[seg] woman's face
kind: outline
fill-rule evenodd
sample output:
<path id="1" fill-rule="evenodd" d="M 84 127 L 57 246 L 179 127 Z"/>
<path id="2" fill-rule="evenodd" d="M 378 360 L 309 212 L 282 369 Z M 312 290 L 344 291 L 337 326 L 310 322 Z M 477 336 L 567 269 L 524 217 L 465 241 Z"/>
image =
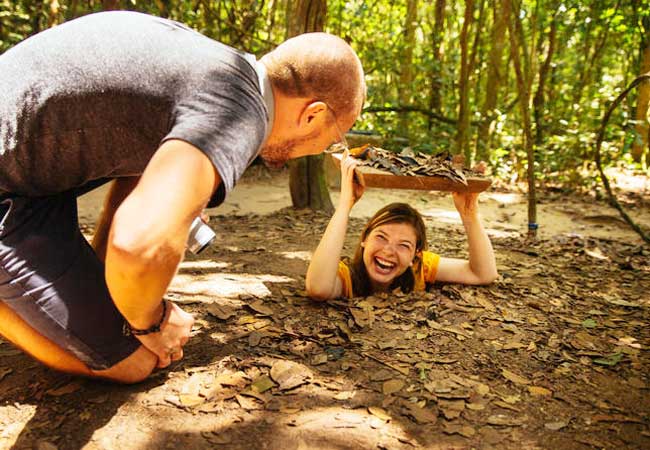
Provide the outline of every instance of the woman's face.
<path id="1" fill-rule="evenodd" d="M 374 289 L 381 290 L 388 288 L 393 280 L 406 271 L 411 264 L 415 256 L 417 239 L 415 229 L 408 223 L 389 223 L 374 228 L 362 243 L 363 249 L 363 261 Z"/>

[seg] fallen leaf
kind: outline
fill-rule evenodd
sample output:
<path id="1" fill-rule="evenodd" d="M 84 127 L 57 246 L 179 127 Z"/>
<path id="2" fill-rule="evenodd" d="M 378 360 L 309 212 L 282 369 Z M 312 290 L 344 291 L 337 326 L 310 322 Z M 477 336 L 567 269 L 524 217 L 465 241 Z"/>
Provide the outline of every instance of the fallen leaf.
<path id="1" fill-rule="evenodd" d="M 545 423 L 544 426 L 547 429 L 553 431 L 558 431 L 564 428 L 568 425 L 568 422 L 560 421 L 556 421 L 558 422 L 553 422 Z"/>
<path id="2" fill-rule="evenodd" d="M 384 395 L 390 395 L 394 393 L 399 392 L 405 385 L 405 381 L 397 379 L 393 379 L 384 382 L 382 387 L 382 391 Z"/>
<path id="3" fill-rule="evenodd" d="M 255 347 L 255 346 L 259 345 L 260 342 L 263 336 L 260 332 L 254 331 L 252 332 L 251 332 L 248 338 L 248 342 L 251 347 Z"/>
<path id="4" fill-rule="evenodd" d="M 483 396 L 487 395 L 490 391 L 490 389 L 488 385 L 481 383 L 479 383 L 474 386 L 474 391 L 478 394 L 482 396 Z"/>
<path id="5" fill-rule="evenodd" d="M 284 360 L 280 360 L 275 362 L 271 368 L 270 375 L 273 380 L 278 384 L 280 390 L 288 390 L 299 386 L 309 381 L 312 377 L 311 371 L 305 366 L 291 361 Z"/>
<path id="6" fill-rule="evenodd" d="M 585 248 L 585 253 L 590 256 L 596 259 L 601 260 L 607 260 L 610 258 L 609 257 L 603 254 L 601 249 L 598 247 L 593 248 L 595 249 L 589 249 Z"/>
<path id="7" fill-rule="evenodd" d="M 394 373 L 390 371 L 385 369 L 380 369 L 380 370 L 372 372 L 371 372 L 369 377 L 371 381 L 385 381 L 391 379 Z"/>
<path id="8" fill-rule="evenodd" d="M 47 390 L 45 394 L 52 396 L 60 396 L 69 394 L 75 392 L 80 389 L 81 383 L 77 381 L 73 381 L 59 388 Z"/>
<path id="9" fill-rule="evenodd" d="M 506 426 L 510 427 L 523 425 L 523 421 L 521 419 L 517 419 L 503 415 L 499 414 L 500 415 L 492 415 L 487 418 L 487 422 L 489 425 L 502 426 Z"/>
<path id="10" fill-rule="evenodd" d="M 620 362 L 624 354 L 620 353 L 615 353 L 611 355 L 604 358 L 602 358 L 594 359 L 593 361 L 595 364 L 607 366 L 614 366 Z"/>
<path id="11" fill-rule="evenodd" d="M 590 319 L 586 319 L 582 322 L 582 326 L 589 329 L 598 327 L 597 326 L 597 322 L 593 319 L 589 318 Z"/>
<path id="12" fill-rule="evenodd" d="M 326 353 L 320 353 L 318 354 L 313 356 L 311 360 L 311 364 L 314 365 L 320 365 L 326 363 L 328 360 L 328 354 Z"/>
<path id="13" fill-rule="evenodd" d="M 552 391 L 543 387 L 535 386 L 529 386 L 528 389 L 529 393 L 535 396 L 552 396 Z"/>
<path id="14" fill-rule="evenodd" d="M 377 347 L 381 350 L 391 349 L 396 347 L 397 343 L 396 339 L 391 339 L 393 340 L 384 341 L 382 340 L 377 343 Z"/>
<path id="15" fill-rule="evenodd" d="M 217 383 L 221 385 L 242 388 L 248 383 L 248 378 L 246 374 L 240 370 L 236 372 L 227 372 L 219 374 L 213 382 Z"/>
<path id="16" fill-rule="evenodd" d="M 458 434 L 464 437 L 471 438 L 476 434 L 476 430 L 472 427 L 468 425 L 464 425 L 451 423 L 445 423 L 443 430 L 444 433 L 449 434 Z"/>
<path id="17" fill-rule="evenodd" d="M 258 300 L 250 304 L 247 304 L 248 307 L 257 313 L 264 316 L 270 316 L 274 314 L 274 310 L 267 306 L 266 306 L 262 300 Z"/>
<path id="18" fill-rule="evenodd" d="M 262 375 L 254 380 L 251 384 L 251 389 L 258 393 L 262 393 L 270 389 L 275 386 L 273 380 L 267 375 Z"/>
<path id="19" fill-rule="evenodd" d="M 236 313 L 235 308 L 225 305 L 221 305 L 217 303 L 211 303 L 205 307 L 207 312 L 211 315 L 221 320 L 226 320 L 235 315 Z"/>
<path id="20" fill-rule="evenodd" d="M 441 409 L 445 417 L 449 420 L 451 420 L 459 417 L 465 408 L 465 400 L 454 400 L 450 401 L 444 400 L 439 400 L 438 403 L 439 408 Z"/>
<path id="21" fill-rule="evenodd" d="M 516 384 L 530 384 L 530 380 L 506 369 L 502 369 L 502 375 L 508 380 Z"/>
<path id="22" fill-rule="evenodd" d="M 435 423 L 437 419 L 437 411 L 418 406 L 419 405 L 409 402 L 403 402 L 402 405 L 403 406 L 402 413 L 412 418 L 416 423 L 420 424 Z"/>
<path id="23" fill-rule="evenodd" d="M 382 408 L 374 406 L 370 406 L 369 408 L 368 406 L 368 411 L 374 416 L 387 423 L 390 419 L 391 421 L 391 417 L 387 412 L 387 411 Z"/>
<path id="24" fill-rule="evenodd" d="M 179 394 L 178 399 L 181 405 L 185 407 L 194 407 L 199 405 L 205 402 L 206 400 L 205 398 L 195 394 Z"/>
<path id="25" fill-rule="evenodd" d="M 334 395 L 335 400 L 348 400 L 354 397 L 356 393 L 355 391 L 343 391 Z"/>

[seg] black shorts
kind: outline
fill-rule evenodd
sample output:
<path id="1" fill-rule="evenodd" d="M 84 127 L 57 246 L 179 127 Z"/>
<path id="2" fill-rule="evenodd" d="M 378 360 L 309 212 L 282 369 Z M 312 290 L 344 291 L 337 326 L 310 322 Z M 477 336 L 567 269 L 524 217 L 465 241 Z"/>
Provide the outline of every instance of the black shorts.
<path id="1" fill-rule="evenodd" d="M 111 299 L 104 277 L 104 266 L 79 230 L 77 211 L 76 194 L 67 193 L 48 197 L 31 198 L 12 196 L 0 197 L 0 300 L 6 304 L 30 325 L 59 346 L 73 354 L 92 369 L 99 370 L 108 368 L 132 354 L 141 344 L 134 336 L 123 336 L 122 329 L 124 320 Z"/>

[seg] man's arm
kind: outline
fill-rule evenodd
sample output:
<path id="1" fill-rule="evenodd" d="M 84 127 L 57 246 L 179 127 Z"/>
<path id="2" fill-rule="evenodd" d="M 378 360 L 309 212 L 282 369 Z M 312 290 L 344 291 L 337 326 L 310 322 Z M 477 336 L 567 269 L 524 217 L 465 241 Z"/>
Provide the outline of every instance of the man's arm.
<path id="1" fill-rule="evenodd" d="M 184 253 L 190 225 L 193 220 L 205 206 L 215 188 L 222 181 L 207 156 L 192 145 L 180 140 L 169 140 L 161 146 L 148 164 L 137 185 L 117 209 L 111 224 L 106 253 L 106 280 L 114 302 L 131 326 L 138 329 L 146 329 L 160 321 L 163 310 L 161 300 L 176 271 Z M 169 353 L 179 351 L 188 339 L 193 318 L 174 305 L 170 305 L 170 313 L 160 332 L 137 337 L 142 343 L 159 357 L 159 366 L 163 367 L 169 364 Z"/>
<path id="2" fill-rule="evenodd" d="M 99 259 L 103 262 L 105 259 L 109 232 L 113 217 L 117 209 L 123 201 L 132 191 L 139 181 L 139 177 L 116 178 L 111 184 L 98 220 L 96 224 L 95 231 L 92 241 L 92 246 Z"/>

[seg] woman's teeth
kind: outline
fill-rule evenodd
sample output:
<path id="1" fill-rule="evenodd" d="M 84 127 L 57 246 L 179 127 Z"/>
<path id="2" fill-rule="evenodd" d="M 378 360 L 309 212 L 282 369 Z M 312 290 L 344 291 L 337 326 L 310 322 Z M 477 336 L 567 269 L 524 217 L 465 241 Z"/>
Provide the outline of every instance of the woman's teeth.
<path id="1" fill-rule="evenodd" d="M 377 266 L 381 269 L 388 270 L 390 270 L 394 268 L 396 264 L 379 258 L 375 258 L 375 262 Z"/>

